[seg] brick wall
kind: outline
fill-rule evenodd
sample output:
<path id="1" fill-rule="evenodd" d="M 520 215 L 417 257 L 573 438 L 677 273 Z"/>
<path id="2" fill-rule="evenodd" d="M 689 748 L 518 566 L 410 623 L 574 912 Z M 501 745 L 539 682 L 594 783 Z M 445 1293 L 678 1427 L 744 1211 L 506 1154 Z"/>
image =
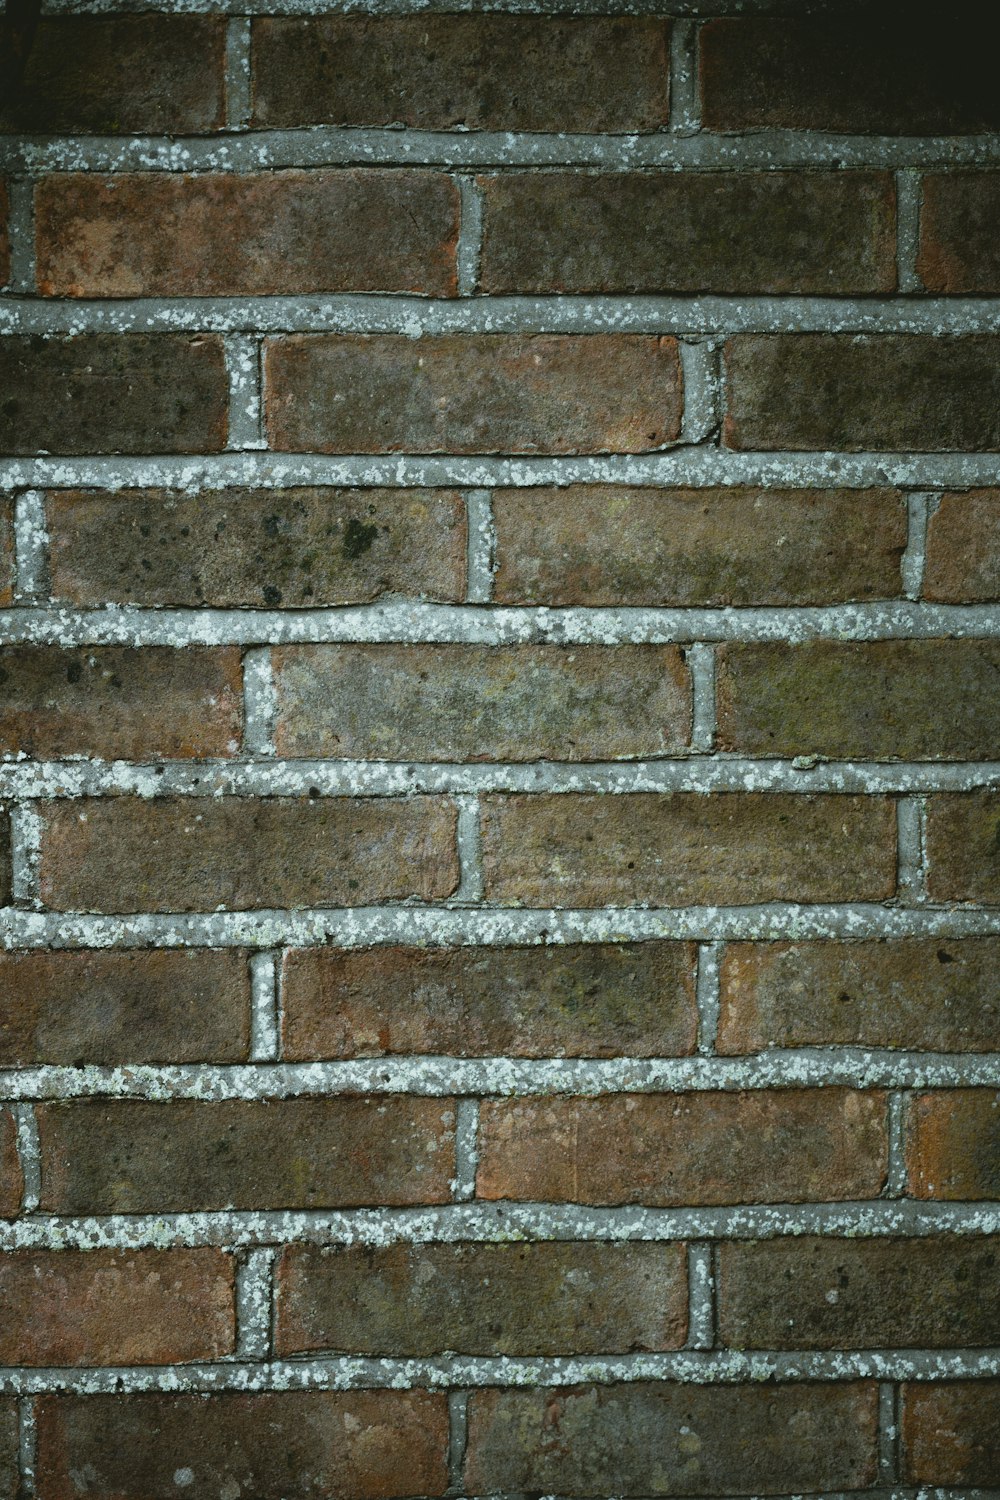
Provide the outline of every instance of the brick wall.
<path id="1" fill-rule="evenodd" d="M 676 1497 L 1000 1495 L 1000 678 L 1000 100 L 987 41 L 952 10 L 697 0 L 422 10 L 415 3 L 207 0 L 128 12 L 127 0 L 53 0 L 19 92 L 0 118 L 0 1146 L 0 1495 L 41 1500 L 412 1500 L 441 1496 Z"/>

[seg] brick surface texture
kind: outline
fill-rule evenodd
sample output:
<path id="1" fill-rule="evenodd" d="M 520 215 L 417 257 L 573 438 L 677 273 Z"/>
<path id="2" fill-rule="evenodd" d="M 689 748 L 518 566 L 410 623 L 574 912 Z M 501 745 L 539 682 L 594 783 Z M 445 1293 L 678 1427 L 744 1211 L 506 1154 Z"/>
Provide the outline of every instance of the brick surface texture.
<path id="1" fill-rule="evenodd" d="M 47 0 L 26 54 L 28 0 L 0 16 L 0 1500 L 990 1500 L 1000 1488 L 1000 94 L 981 5 L 870 0 Z"/>

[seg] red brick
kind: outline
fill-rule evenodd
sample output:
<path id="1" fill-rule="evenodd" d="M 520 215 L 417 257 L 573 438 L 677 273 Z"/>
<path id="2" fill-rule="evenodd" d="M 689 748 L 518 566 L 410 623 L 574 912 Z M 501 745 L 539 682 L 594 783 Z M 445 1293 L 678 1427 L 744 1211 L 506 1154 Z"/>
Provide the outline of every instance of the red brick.
<path id="1" fill-rule="evenodd" d="M 290 1392 L 250 1394 L 166 1394 L 117 1396 L 45 1397 L 38 1403 L 38 1500 L 77 1500 L 81 1473 L 93 1500 L 114 1500 L 141 1495 L 147 1500 L 169 1500 L 181 1493 L 188 1500 L 210 1500 L 239 1495 L 263 1500 L 393 1500 L 397 1497 L 443 1495 L 447 1484 L 448 1415 L 446 1395 L 416 1391 Z"/>
<path id="2" fill-rule="evenodd" d="M 238 648 L 157 648 L 9 646 L 0 649 L 0 754 L 56 758 L 82 755 L 103 759 L 181 758 L 234 755 L 239 749 L 242 730 L 242 678 L 240 654 Z"/>
<path id="3" fill-rule="evenodd" d="M 0 1106 L 0 1218 L 14 1218 L 20 1211 L 24 1186 L 24 1180 L 17 1149 L 17 1133 L 13 1115 L 9 1108 Z"/>
<path id="4" fill-rule="evenodd" d="M 994 293 L 1000 290 L 1000 259 L 994 230 L 1000 207 L 1000 174 L 987 172 L 957 172 L 948 175 L 931 173 L 923 177 L 917 272 L 928 291 L 951 293 Z"/>
<path id="5" fill-rule="evenodd" d="M 14 504 L 12 496 L 0 500 L 0 605 L 6 606 L 12 602 L 15 576 L 14 527 Z"/>
<path id="6" fill-rule="evenodd" d="M 449 1201 L 454 1170 L 454 1102 L 448 1099 L 389 1096 L 364 1099 L 347 1097 L 215 1102 L 176 1100 L 165 1102 L 90 1100 L 40 1105 L 38 1111 L 42 1161 L 42 1212 L 70 1214 L 182 1212 L 231 1208 L 252 1210 L 332 1208 L 363 1205 L 390 1206 Z"/>
<path id="7" fill-rule="evenodd" d="M 1000 1469 L 1000 1381 L 972 1380 L 928 1383 L 904 1383 L 901 1387 L 901 1476 L 904 1481 L 937 1485 L 994 1485 Z"/>
<path id="8" fill-rule="evenodd" d="M 796 1091 L 701 1092 L 671 1095 L 608 1095 L 592 1098 L 533 1098 L 482 1103 L 477 1196 L 488 1199 L 669 1206 L 770 1202 L 805 1202 L 876 1197 L 884 1186 L 887 1156 L 884 1094 L 828 1088 Z"/>
<path id="9" fill-rule="evenodd" d="M 691 677 L 678 647 L 633 645 L 606 647 L 431 645 L 376 645 L 279 646 L 273 653 L 277 701 L 276 747 L 281 756 L 335 756 L 353 759 L 448 761 L 604 760 L 675 753 L 688 745 L 691 727 Z"/>
<path id="10" fill-rule="evenodd" d="M 329 947 L 287 952 L 283 964 L 283 1054 L 289 1061 L 416 1053 L 464 1056 L 657 1056 L 690 1054 L 696 1042 L 695 948 L 687 943 L 643 942 L 622 944 L 580 944 L 508 948 L 411 949 L 391 946 L 356 951 Z"/>
<path id="11" fill-rule="evenodd" d="M 271 446 L 278 450 L 338 453 L 547 453 L 648 452 L 662 447 L 680 436 L 681 381 L 675 338 L 609 334 L 557 335 L 458 335 L 412 338 L 402 335 L 297 335 L 265 342 L 266 423 Z"/>
<path id="12" fill-rule="evenodd" d="M 702 794 L 528 795 L 483 798 L 483 853 L 487 898 L 505 903 L 560 906 L 731 904 L 772 901 L 881 900 L 895 894 L 895 808 L 887 798 L 790 794 Z"/>
<path id="13" fill-rule="evenodd" d="M 990 791 L 959 794 L 939 794 L 928 798 L 925 839 L 928 868 L 928 890 L 932 900 L 1000 903 L 1000 794 Z"/>
<path id="14" fill-rule="evenodd" d="M 441 172 L 364 170 L 277 171 L 265 174 L 196 174 L 54 175 L 40 181 L 35 196 L 39 291 L 44 295 L 82 297 L 261 295 L 357 291 L 406 291 L 448 296 L 455 293 L 455 245 L 458 228 L 458 191 L 452 180 Z"/>
<path id="15" fill-rule="evenodd" d="M 275 1346 L 279 1356 L 323 1350 L 393 1357 L 423 1357 L 448 1351 L 489 1356 L 629 1353 L 678 1349 L 687 1335 L 686 1249 L 682 1244 L 617 1244 L 553 1242 L 537 1244 L 432 1244 L 324 1249 L 308 1246 L 286 1249 L 279 1270 Z"/>
<path id="16" fill-rule="evenodd" d="M 927 599 L 944 602 L 992 602 L 1000 599 L 1000 490 L 984 490 L 942 496 L 928 523 L 923 594 Z"/>
<path id="17" fill-rule="evenodd" d="M 204 1061 L 221 1063 L 247 1060 L 250 1022 L 248 954 L 236 950 L 177 950 L 155 951 L 35 951 L 0 953 L 0 1066 L 165 1063 Z"/>
<path id="18" fill-rule="evenodd" d="M 988 1088 L 950 1090 L 918 1095 L 911 1099 L 906 1120 L 906 1150 L 908 1190 L 916 1199 L 957 1200 L 1000 1200 L 1000 1095 Z"/>
<path id="19" fill-rule="evenodd" d="M 0 1356 L 5 1364 L 73 1366 L 143 1364 L 162 1365 L 198 1359 L 215 1359 L 235 1352 L 234 1260 L 217 1249 L 202 1248 L 161 1251 L 28 1251 L 0 1256 L 0 1294 L 8 1314 L 0 1323 Z"/>
<path id="20" fill-rule="evenodd" d="M 467 14 L 420 16 L 363 16 L 263 17 L 253 22 L 254 72 L 254 124 L 268 126 L 322 124 L 370 126 L 401 124 L 425 130 L 653 131 L 668 123 L 669 24 L 658 19 Z"/>
<path id="21" fill-rule="evenodd" d="M 449 896 L 458 884 L 455 807 L 444 799 L 236 798 L 143 800 L 125 797 L 49 804 L 44 815 L 40 872 L 43 900 L 59 909 L 114 911 L 168 911 L 352 905 L 417 896 L 432 899 Z"/>

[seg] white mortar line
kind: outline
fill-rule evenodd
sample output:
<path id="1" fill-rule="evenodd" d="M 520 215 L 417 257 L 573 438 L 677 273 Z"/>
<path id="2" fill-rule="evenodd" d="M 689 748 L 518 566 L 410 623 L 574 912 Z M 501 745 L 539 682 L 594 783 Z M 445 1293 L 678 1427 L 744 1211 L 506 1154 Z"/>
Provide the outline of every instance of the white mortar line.
<path id="1" fill-rule="evenodd" d="M 244 714 L 243 753 L 267 758 L 275 755 L 274 739 L 277 717 L 277 698 L 272 666 L 271 651 L 266 647 L 247 650 L 243 656 L 243 710 Z"/>
<path id="2" fill-rule="evenodd" d="M 458 813 L 457 842 L 460 872 L 460 880 L 452 900 L 458 903 L 479 903 L 483 900 L 484 876 L 482 861 L 482 843 L 479 800 L 476 796 L 463 796 L 456 798 Z"/>
<path id="3" fill-rule="evenodd" d="M 496 553 L 496 534 L 493 513 L 491 492 L 485 488 L 468 491 L 465 497 L 467 522 L 467 603 L 488 604 L 492 598 Z"/>
<path id="4" fill-rule="evenodd" d="M 893 1483 L 898 1479 L 899 1419 L 899 1403 L 897 1386 L 891 1382 L 882 1382 L 879 1387 L 878 1400 L 878 1479 L 885 1483 Z"/>
<path id="5" fill-rule="evenodd" d="M 701 118 L 699 75 L 699 26 L 695 20 L 681 19 L 672 23 L 670 37 L 670 130 L 676 134 L 691 135 L 700 130 Z"/>
<path id="6" fill-rule="evenodd" d="M 454 1196 L 456 1202 L 464 1202 L 475 1198 L 478 1164 L 478 1151 L 480 1106 L 478 1100 L 470 1097 L 463 1097 L 456 1101 L 455 1149 L 456 1157 L 456 1172 Z"/>
<path id="7" fill-rule="evenodd" d="M 714 747 L 717 729 L 716 706 L 716 663 L 714 645 L 697 641 L 686 651 L 685 658 L 691 674 L 692 708 L 691 749 L 696 753 L 711 753 Z"/>
<path id="8" fill-rule="evenodd" d="M 923 833 L 925 818 L 925 808 L 923 798 L 915 796 L 903 796 L 897 801 L 897 885 L 900 896 L 909 901 L 922 902 L 927 899 L 926 872 L 924 860 Z"/>
<path id="9" fill-rule="evenodd" d="M 38 1210 L 41 1191 L 41 1155 L 37 1120 L 33 1104 L 22 1102 L 13 1105 L 16 1135 L 16 1146 L 23 1179 L 23 1188 L 21 1212 L 27 1214 Z"/>
<path id="10" fill-rule="evenodd" d="M 16 495 L 14 503 L 14 534 L 16 579 L 14 593 L 15 601 L 21 605 L 49 599 L 48 564 L 49 542 L 44 492 L 36 490 L 28 490 Z"/>
<path id="11" fill-rule="evenodd" d="M 920 174 L 911 168 L 897 171 L 895 178 L 897 206 L 897 276 L 898 290 L 902 293 L 915 293 L 923 291 L 923 286 L 917 271 L 922 184 Z"/>
<path id="12" fill-rule="evenodd" d="M 448 1445 L 448 1484 L 445 1494 L 451 1496 L 461 1496 L 464 1492 L 464 1465 L 467 1442 L 468 1420 L 467 1414 L 469 1391 L 452 1389 L 448 1393 L 449 1440 Z"/>
<path id="13" fill-rule="evenodd" d="M 273 952 L 254 953 L 250 959 L 251 991 L 251 1026 L 250 1057 L 253 1062 L 277 1061 L 280 1057 L 280 1042 L 278 988 L 280 982 L 278 956 Z"/>
<path id="14" fill-rule="evenodd" d="M 898 1198 L 905 1196 L 907 1184 L 905 1128 L 908 1105 L 908 1094 L 901 1090 L 889 1091 L 887 1099 L 887 1119 L 888 1165 L 886 1189 L 888 1196 Z"/>
<path id="15" fill-rule="evenodd" d="M 328 14 L 425 15 L 429 9 L 425 0 L 229 0 L 213 5 L 211 0 L 169 0 L 165 5 L 145 0 L 140 5 L 134 0 L 47 0 L 45 14 L 114 14 L 138 11 L 190 14 L 210 11 L 258 14 L 301 15 Z M 613 15 L 713 15 L 766 13 L 774 9 L 773 0 L 499 0 L 490 7 L 496 12 L 512 14 Z M 481 0 L 450 0 L 450 12 L 481 12 Z"/>
<path id="16" fill-rule="evenodd" d="M 35 908 L 40 905 L 39 869 L 41 840 L 41 817 L 37 805 L 31 802 L 19 802 L 9 808 L 11 854 L 11 886 L 14 903 Z"/>
<path id="17" fill-rule="evenodd" d="M 237 451 L 265 449 L 267 445 L 262 433 L 262 391 L 261 340 L 259 335 L 229 332 L 225 339 L 225 350 L 229 381 L 229 407 L 227 449 Z"/>
<path id="18" fill-rule="evenodd" d="M 928 493 L 911 493 L 907 498 L 907 544 L 901 562 L 901 576 L 904 594 L 909 600 L 917 600 L 921 597 L 926 561 L 926 545 L 929 519 L 940 503 L 938 497 Z"/>
<path id="19" fill-rule="evenodd" d="M 16 176 L 7 182 L 10 271 L 9 287 L 11 294 L 34 295 L 37 286 L 36 275 L 34 206 L 35 182 L 30 178 Z"/>
<path id="20" fill-rule="evenodd" d="M 21 1482 L 17 1494 L 19 1500 L 32 1500 L 36 1493 L 37 1433 L 37 1429 L 33 1397 L 22 1397 L 18 1404 L 18 1465 Z"/>
<path id="21" fill-rule="evenodd" d="M 720 945 L 716 943 L 699 944 L 697 963 L 696 996 L 698 1019 L 698 1052 L 705 1056 L 714 1056 L 718 1029 L 720 1001 Z"/>
<path id="22" fill-rule="evenodd" d="M 695 1242 L 688 1245 L 687 1254 L 687 1266 L 689 1306 L 687 1348 L 693 1350 L 711 1350 L 715 1343 L 715 1282 L 712 1244 Z"/>
<path id="23" fill-rule="evenodd" d="M 247 15 L 242 14 L 229 18 L 226 31 L 226 124 L 229 129 L 245 129 L 249 124 L 251 112 L 251 21 Z"/>
<path id="24" fill-rule="evenodd" d="M 236 1274 L 237 1360 L 267 1361 L 272 1352 L 272 1321 L 274 1264 L 277 1252 L 272 1248 L 253 1248 L 238 1262 Z"/>
<path id="25" fill-rule="evenodd" d="M 483 228 L 483 206 L 481 194 L 473 177 L 462 176 L 457 179 L 460 197 L 460 219 L 459 234 L 456 252 L 457 288 L 460 296 L 469 297 L 475 295 L 479 283 Z"/>

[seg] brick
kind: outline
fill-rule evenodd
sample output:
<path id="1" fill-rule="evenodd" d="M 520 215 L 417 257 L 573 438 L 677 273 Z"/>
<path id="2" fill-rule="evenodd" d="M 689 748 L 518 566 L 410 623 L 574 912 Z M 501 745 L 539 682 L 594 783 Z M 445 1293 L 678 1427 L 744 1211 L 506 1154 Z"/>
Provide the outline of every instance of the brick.
<path id="1" fill-rule="evenodd" d="M 886 4 L 834 7 L 830 13 L 788 17 L 759 16 L 711 20 L 701 30 L 702 119 L 706 129 L 726 131 L 778 127 L 850 133 L 919 134 L 929 135 L 975 133 L 1000 129 L 1000 106 L 987 61 L 976 43 L 976 23 L 982 13 L 967 4 L 950 13 L 948 27 L 935 26 L 936 11 L 925 5 L 915 11 L 911 0 Z"/>
<path id="2" fill-rule="evenodd" d="M 724 428 L 725 442 L 735 449 L 848 450 L 999 450 L 1000 446 L 1000 339 L 990 335 L 960 336 L 795 334 L 738 336 L 725 345 L 729 409 Z"/>
<path id="3" fill-rule="evenodd" d="M 992 602 L 1000 599 L 1000 490 L 984 490 L 960 494 L 944 494 L 928 522 L 923 594 L 926 599 L 943 602 Z"/>
<path id="4" fill-rule="evenodd" d="M 41 19 L 21 86 L 0 112 L 0 131 L 58 133 L 199 133 L 220 129 L 224 122 L 225 19 L 216 17 L 151 15 L 64 16 Z"/>
<path id="5" fill-rule="evenodd" d="M 654 941 L 619 944 L 579 944 L 509 948 L 424 949 L 385 947 L 358 950 L 327 947 L 286 952 L 283 965 L 283 1054 L 289 1061 L 419 1053 L 464 1056 L 662 1056 L 691 1054 L 696 1041 L 695 950 L 692 944 Z"/>
<path id="6" fill-rule="evenodd" d="M 687 292 L 848 294 L 895 290 L 895 191 L 888 173 L 668 173 L 654 174 L 513 173 L 479 179 L 485 201 L 480 289 L 489 293 Z"/>
<path id="7" fill-rule="evenodd" d="M 717 656 L 718 748 L 751 755 L 789 756 L 817 754 L 839 759 L 968 760 L 990 759 L 1000 736 L 1000 704 L 994 688 L 1000 668 L 1000 642 L 943 639 L 861 642 L 813 641 L 799 645 L 772 643 L 723 645 Z"/>
<path id="8" fill-rule="evenodd" d="M 1000 1199 L 1000 1094 L 989 1089 L 969 1088 L 911 1096 L 906 1123 L 906 1152 L 908 1191 L 916 1198 L 954 1201 Z"/>
<path id="9" fill-rule="evenodd" d="M 100 453 L 206 453 L 223 449 L 227 432 L 228 387 L 220 338 L 210 336 L 82 334 L 75 337 L 0 336 L 0 390 L 15 392 L 0 399 L 0 453 L 31 454 L 41 451 L 68 455 Z"/>
<path id="10" fill-rule="evenodd" d="M 669 754 L 687 747 L 691 730 L 691 676 L 676 646 L 565 647 L 553 645 L 498 647 L 446 644 L 426 646 L 378 644 L 277 647 L 273 654 L 277 704 L 276 748 L 281 756 L 430 761 L 533 760 L 586 761 Z"/>
<path id="11" fill-rule="evenodd" d="M 455 246 L 458 229 L 458 188 L 445 173 L 380 170 L 277 171 L 265 174 L 56 174 L 40 181 L 35 197 L 39 289 L 43 295 L 83 297 L 262 295 L 355 291 L 407 291 L 446 296 L 455 294 Z"/>
<path id="12" fill-rule="evenodd" d="M 15 1497 L 21 1484 L 19 1456 L 19 1418 L 18 1403 L 15 1397 L 0 1398 L 0 1492 L 5 1496 Z"/>
<path id="13" fill-rule="evenodd" d="M 323 16 L 304 19 L 265 17 L 254 21 L 254 124 L 265 126 L 321 125 L 382 126 L 401 123 L 422 130 L 645 131 L 658 129 L 668 123 L 669 25 L 661 20 L 617 17 L 585 18 L 453 14 L 404 17 Z"/>
<path id="14" fill-rule="evenodd" d="M 85 755 L 103 759 L 229 757 L 239 750 L 242 731 L 242 679 L 238 648 L 161 648 L 8 646 L 0 649 L 0 753 L 5 756 L 65 757 Z"/>
<path id="15" fill-rule="evenodd" d="M 996 1050 L 1000 1033 L 1000 997 L 995 986 L 1000 957 L 1000 939 L 984 938 L 851 942 L 822 941 L 726 944 L 721 964 L 721 1002 L 717 1049 L 724 1054 L 746 1054 L 777 1047 L 844 1045 L 951 1052 Z"/>
<path id="16" fill-rule="evenodd" d="M 38 1500 L 76 1500 L 79 1475 L 86 1475 L 87 1494 L 98 1500 L 141 1494 L 147 1500 L 171 1500 L 180 1493 L 188 1500 L 218 1500 L 219 1496 L 253 1495 L 254 1500 L 351 1500 L 445 1494 L 448 1435 L 447 1401 L 445 1394 L 408 1391 L 305 1391 L 209 1395 L 193 1394 L 63 1397 L 43 1397 L 38 1405 Z"/>
<path id="17" fill-rule="evenodd" d="M 546 336 L 487 334 L 412 338 L 402 335 L 297 335 L 265 342 L 266 422 L 271 446 L 283 451 L 455 453 L 552 453 L 643 452 L 658 449 L 680 436 L 681 381 L 675 338 L 608 334 Z"/>
<path id="18" fill-rule="evenodd" d="M 0 1356 L 5 1364 L 73 1366 L 142 1364 L 161 1365 L 196 1359 L 215 1359 L 235 1352 L 234 1259 L 214 1248 L 135 1252 L 114 1250 L 31 1252 L 0 1255 L 0 1293 L 9 1316 L 0 1322 Z"/>
<path id="19" fill-rule="evenodd" d="M 1000 794 L 988 791 L 960 794 L 939 794 L 927 799 L 925 842 L 928 868 L 928 890 L 931 900 L 1000 902 Z"/>
<path id="20" fill-rule="evenodd" d="M 0 605 L 6 606 L 12 603 L 15 579 L 14 520 L 14 504 L 13 497 L 0 498 Z"/>
<path id="21" fill-rule="evenodd" d="M 990 293 L 1000 290 L 1000 255 L 992 229 L 1000 212 L 1000 174 L 984 172 L 948 174 L 930 173 L 923 177 L 917 272 L 928 291 L 948 293 Z"/>
<path id="22" fill-rule="evenodd" d="M 682 1244 L 613 1244 L 558 1242 L 537 1244 L 444 1244 L 394 1245 L 385 1249 L 296 1247 L 286 1250 L 279 1270 L 275 1351 L 279 1356 L 325 1350 L 395 1357 L 423 1357 L 447 1351 L 485 1355 L 605 1354 L 678 1349 L 686 1337 L 687 1315 L 686 1249 Z"/>
<path id="23" fill-rule="evenodd" d="M 874 1382 L 739 1386 L 636 1383 L 528 1390 L 502 1389 L 473 1391 L 469 1406 L 469 1439 L 465 1470 L 465 1493 L 529 1492 L 535 1494 L 704 1497 L 785 1493 L 791 1490 L 853 1490 L 874 1483 L 876 1471 L 877 1394 Z"/>
<path id="24" fill-rule="evenodd" d="M 972 1380 L 935 1383 L 905 1383 L 900 1386 L 901 1464 L 903 1480 L 940 1485 L 993 1485 L 1000 1470 L 1000 1381 Z"/>
<path id="25" fill-rule="evenodd" d="M 483 1102 L 481 1110 L 477 1196 L 487 1199 L 671 1206 L 865 1199 L 877 1196 L 885 1181 L 887 1153 L 884 1094 L 829 1088 L 795 1091 L 700 1092 L 670 1095 L 608 1095 L 592 1098 L 534 1098 Z"/>
<path id="26" fill-rule="evenodd" d="M 887 1239 L 798 1238 L 724 1244 L 720 1247 L 717 1277 L 720 1339 L 725 1347 L 756 1349 L 850 1349 L 972 1347 L 995 1344 L 1000 1333 L 1000 1295 L 996 1273 L 998 1241 L 989 1238 Z"/>
<path id="27" fill-rule="evenodd" d="M 493 492 L 497 558 L 493 598 L 508 604 L 677 606 L 822 604 L 898 596 L 901 592 L 900 561 L 906 542 L 906 506 L 898 491 L 788 491 L 751 488 L 679 490 L 577 485 Z"/>
<path id="28" fill-rule="evenodd" d="M 12 1113 L 8 1107 L 0 1107 L 0 1218 L 14 1218 L 20 1211 L 24 1186 L 24 1180 L 17 1149 L 16 1124 Z"/>
<path id="29" fill-rule="evenodd" d="M 168 911 L 352 905 L 417 896 L 430 899 L 451 895 L 458 881 L 454 807 L 443 799 L 235 798 L 223 800 L 172 798 L 150 801 L 122 797 L 49 804 L 45 814 L 40 871 L 43 900 L 59 909 L 110 911 Z"/>
<path id="30" fill-rule="evenodd" d="M 227 490 L 187 495 L 162 490 L 52 493 L 47 499 L 53 596 L 89 606 L 112 602 L 145 605 L 294 608 L 371 602 L 387 593 L 455 602 L 465 597 L 466 527 L 464 504 L 454 491 L 304 488 L 285 490 Z"/>
<path id="31" fill-rule="evenodd" d="M 498 902 L 544 906 L 739 904 L 777 900 L 819 901 L 888 899 L 895 891 L 895 811 L 892 802 L 884 798 L 790 794 L 701 794 L 531 795 L 483 798 L 483 856 L 487 897 Z"/>
<path id="32" fill-rule="evenodd" d="M 19 1067 L 39 1064 L 116 1066 L 140 1063 L 237 1062 L 248 1058 L 250 1020 L 248 955 L 238 950 L 178 950 L 154 951 L 33 951 L 0 953 L 0 1067 Z"/>

